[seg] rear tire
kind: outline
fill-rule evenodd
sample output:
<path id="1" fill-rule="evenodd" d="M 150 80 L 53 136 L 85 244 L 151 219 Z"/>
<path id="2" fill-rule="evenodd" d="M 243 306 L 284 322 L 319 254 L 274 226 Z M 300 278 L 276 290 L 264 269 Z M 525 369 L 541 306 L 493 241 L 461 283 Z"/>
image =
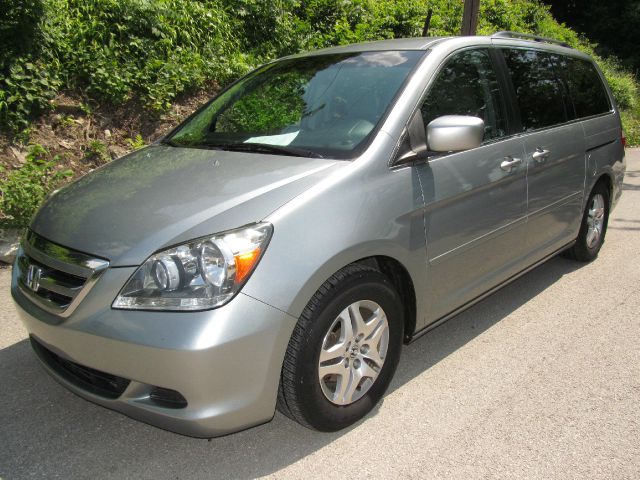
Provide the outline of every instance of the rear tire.
<path id="1" fill-rule="evenodd" d="M 299 423 L 309 428 L 322 431 L 336 431 L 351 425 L 366 415 L 378 402 L 388 387 L 398 364 L 403 338 L 403 311 L 399 295 L 387 277 L 373 267 L 353 263 L 339 271 L 323 284 L 305 308 L 292 334 L 283 364 L 278 399 L 278 410 Z"/>
<path id="2" fill-rule="evenodd" d="M 568 258 L 582 262 L 590 262 L 596 258 L 604 242 L 607 228 L 610 208 L 610 203 L 609 192 L 605 185 L 600 182 L 593 189 L 586 204 L 579 233 L 574 246 L 564 252 L 563 255 Z"/>

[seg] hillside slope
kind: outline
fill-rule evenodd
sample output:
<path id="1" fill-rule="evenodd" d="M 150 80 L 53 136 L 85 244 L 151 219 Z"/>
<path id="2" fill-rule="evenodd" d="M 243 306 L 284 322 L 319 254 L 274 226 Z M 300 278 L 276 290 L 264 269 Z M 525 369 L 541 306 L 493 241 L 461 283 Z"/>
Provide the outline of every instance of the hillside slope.
<path id="1" fill-rule="evenodd" d="M 270 0 L 7 0 L 0 7 L 0 147 L 0 223 L 23 227 L 48 191 L 68 179 L 81 174 L 156 139 L 224 85 L 259 64 L 277 56 L 336 44 L 419 35 L 428 9 L 433 8 L 430 35 L 451 35 L 459 32 L 463 1 L 441 0 Z M 501 29 L 535 33 L 564 40 L 577 48 L 594 53 L 588 41 L 554 20 L 547 7 L 536 0 L 481 0 L 479 34 L 490 34 Z M 598 59 L 615 93 L 630 143 L 640 143 L 640 118 L 637 83 L 632 75 L 620 69 L 612 58 Z"/>

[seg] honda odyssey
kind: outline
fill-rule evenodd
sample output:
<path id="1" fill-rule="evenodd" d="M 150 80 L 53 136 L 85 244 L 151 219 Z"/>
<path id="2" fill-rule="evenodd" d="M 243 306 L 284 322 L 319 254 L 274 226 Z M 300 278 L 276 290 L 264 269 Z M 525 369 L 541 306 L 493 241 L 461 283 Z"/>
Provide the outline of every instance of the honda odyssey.
<path id="1" fill-rule="evenodd" d="M 160 141 L 102 167 L 51 195 L 33 218 L 13 267 L 12 294 L 39 360 L 54 378 L 81 397 L 160 427 L 192 436 L 213 437 L 269 421 L 277 409 L 303 425 L 327 432 L 347 427 L 366 415 L 383 396 L 398 364 L 402 346 L 558 253 L 583 262 L 594 260 L 603 244 L 609 215 L 619 198 L 625 169 L 623 134 L 618 110 L 601 71 L 589 56 L 553 40 L 502 31 L 490 37 L 412 38 L 343 46 L 283 58 L 264 65 L 228 87 Z"/>

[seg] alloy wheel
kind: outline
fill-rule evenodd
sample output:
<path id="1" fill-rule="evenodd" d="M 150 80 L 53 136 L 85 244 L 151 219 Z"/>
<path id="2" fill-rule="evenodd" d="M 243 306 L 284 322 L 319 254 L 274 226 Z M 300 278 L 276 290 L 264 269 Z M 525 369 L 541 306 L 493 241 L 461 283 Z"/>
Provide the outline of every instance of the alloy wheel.
<path id="1" fill-rule="evenodd" d="M 328 400 L 337 405 L 348 405 L 357 401 L 371 388 L 383 367 L 389 343 L 389 324 L 384 310 L 375 302 L 368 300 L 362 300 L 353 303 L 343 310 L 335 319 L 324 337 L 318 364 L 318 376 L 323 393 Z"/>
<path id="2" fill-rule="evenodd" d="M 604 226 L 605 212 L 605 206 L 604 197 L 599 193 L 593 196 L 591 205 L 588 210 L 587 223 L 588 228 L 586 238 L 587 247 L 591 249 L 597 245 L 602 235 Z"/>

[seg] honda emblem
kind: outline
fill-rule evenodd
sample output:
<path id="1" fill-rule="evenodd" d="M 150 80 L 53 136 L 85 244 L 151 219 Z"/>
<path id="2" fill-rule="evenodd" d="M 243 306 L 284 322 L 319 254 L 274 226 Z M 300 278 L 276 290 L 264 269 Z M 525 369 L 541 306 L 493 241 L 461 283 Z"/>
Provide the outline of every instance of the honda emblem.
<path id="1" fill-rule="evenodd" d="M 39 266 L 33 265 L 29 265 L 27 272 L 26 284 L 33 292 L 37 292 L 39 288 L 42 270 Z"/>

